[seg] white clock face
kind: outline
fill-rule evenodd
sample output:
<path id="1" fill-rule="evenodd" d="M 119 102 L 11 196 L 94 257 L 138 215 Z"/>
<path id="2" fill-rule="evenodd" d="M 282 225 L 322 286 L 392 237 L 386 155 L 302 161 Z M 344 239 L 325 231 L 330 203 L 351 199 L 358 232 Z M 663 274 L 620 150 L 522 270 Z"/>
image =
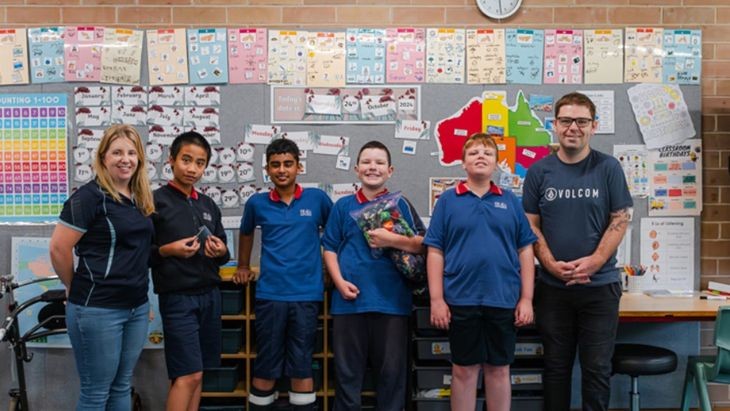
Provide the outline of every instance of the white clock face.
<path id="1" fill-rule="evenodd" d="M 491 18 L 498 19 L 504 19 L 514 14 L 520 7 L 522 0 L 476 0 L 477 5 L 481 12 Z"/>

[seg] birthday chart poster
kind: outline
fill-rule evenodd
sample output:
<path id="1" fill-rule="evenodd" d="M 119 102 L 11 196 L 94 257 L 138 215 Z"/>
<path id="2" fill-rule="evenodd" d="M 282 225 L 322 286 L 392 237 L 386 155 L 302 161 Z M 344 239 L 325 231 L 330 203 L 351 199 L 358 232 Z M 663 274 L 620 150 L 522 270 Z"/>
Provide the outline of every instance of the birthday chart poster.
<path id="1" fill-rule="evenodd" d="M 66 146 L 67 136 L 67 96 L 63 94 L 5 94 L 0 97 L 0 196 L 0 223 L 56 221 L 68 194 Z"/>

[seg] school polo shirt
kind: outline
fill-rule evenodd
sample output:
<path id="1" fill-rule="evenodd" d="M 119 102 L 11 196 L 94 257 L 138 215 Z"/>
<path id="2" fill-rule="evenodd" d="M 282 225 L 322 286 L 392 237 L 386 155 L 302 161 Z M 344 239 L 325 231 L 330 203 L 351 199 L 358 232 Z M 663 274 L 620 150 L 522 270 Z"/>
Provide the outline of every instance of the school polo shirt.
<path id="1" fill-rule="evenodd" d="M 459 306 L 482 306 L 502 308 L 514 308 L 519 300 L 521 282 L 518 250 L 533 243 L 537 240 L 515 195 L 510 191 L 502 190 L 492 183 L 488 192 L 480 197 L 472 192 L 465 183 L 460 183 L 455 189 L 447 190 L 438 199 L 424 241 L 425 245 L 442 250 L 444 255 L 444 297 L 447 304 Z"/>
<path id="2" fill-rule="evenodd" d="M 363 208 L 369 203 L 366 197 L 359 191 L 355 194 L 344 197 L 337 201 L 327 223 L 322 241 L 325 250 L 336 253 L 340 270 L 343 278 L 358 287 L 360 294 L 353 300 L 344 300 L 339 292 L 333 291 L 331 313 L 335 315 L 353 314 L 371 312 L 395 315 L 410 315 L 412 307 L 411 291 L 402 274 L 398 272 L 393 262 L 387 253 L 383 253 L 379 258 L 374 258 L 361 230 L 350 213 Z M 419 232 L 414 219 L 420 220 L 406 201 L 401 198 L 398 204 L 401 214 L 415 232 Z"/>
<path id="3" fill-rule="evenodd" d="M 241 234 L 248 235 L 252 234 L 256 226 L 260 226 L 262 234 L 262 247 L 259 278 L 256 284 L 256 298 L 279 301 L 321 301 L 323 297 L 322 263 L 320 241 L 320 229 L 326 222 L 333 203 L 324 191 L 313 188 L 303 188 L 297 184 L 294 197 L 289 205 L 283 202 L 276 191 L 272 190 L 268 193 L 258 193 L 251 197 L 245 205 L 240 228 Z"/>
<path id="4" fill-rule="evenodd" d="M 102 190 L 94 180 L 79 188 L 64 204 L 59 223 L 84 234 L 74 248 L 79 260 L 72 281 L 68 301 L 78 305 L 108 308 L 134 308 L 146 302 L 148 289 L 148 263 L 154 229 L 150 218 L 143 215 L 130 199 L 122 196 L 122 202 L 117 202 Z"/>

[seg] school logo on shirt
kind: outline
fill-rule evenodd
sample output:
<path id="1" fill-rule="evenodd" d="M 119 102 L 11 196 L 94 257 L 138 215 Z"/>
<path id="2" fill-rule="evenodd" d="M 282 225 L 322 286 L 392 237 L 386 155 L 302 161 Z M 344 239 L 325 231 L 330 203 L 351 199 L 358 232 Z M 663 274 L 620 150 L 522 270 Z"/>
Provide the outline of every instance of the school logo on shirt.
<path id="1" fill-rule="evenodd" d="M 312 211 L 309 209 L 300 209 L 300 216 L 305 217 L 311 217 L 312 215 Z"/>
<path id="2" fill-rule="evenodd" d="M 504 202 L 499 201 L 495 201 L 494 204 L 495 208 L 503 209 L 505 210 L 508 208 L 506 203 Z"/>
<path id="3" fill-rule="evenodd" d="M 571 199 L 594 198 L 600 198 L 600 193 L 599 189 L 595 188 L 585 187 L 587 188 L 577 188 L 557 189 L 552 187 L 548 187 L 545 192 L 545 197 L 547 201 L 553 201 L 557 199 Z"/>
<path id="4" fill-rule="evenodd" d="M 203 219 L 207 221 L 212 221 L 212 217 L 210 213 L 206 212 L 203 212 Z"/>

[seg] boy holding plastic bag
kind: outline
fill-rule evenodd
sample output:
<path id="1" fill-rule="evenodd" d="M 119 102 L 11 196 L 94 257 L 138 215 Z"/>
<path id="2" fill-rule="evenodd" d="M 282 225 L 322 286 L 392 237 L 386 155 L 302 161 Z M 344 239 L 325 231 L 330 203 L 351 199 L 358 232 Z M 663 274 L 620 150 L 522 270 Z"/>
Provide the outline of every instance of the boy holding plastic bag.
<path id="1" fill-rule="evenodd" d="M 355 194 L 340 199 L 335 205 L 327 222 L 323 239 L 325 265 L 337 289 L 332 298 L 333 332 L 333 347 L 335 356 L 336 380 L 335 411 L 361 410 L 361 390 L 366 364 L 370 361 L 377 383 L 376 392 L 377 410 L 403 410 L 406 393 L 407 367 L 408 322 L 412 303 L 408 281 L 391 258 L 392 248 L 415 254 L 423 254 L 422 237 L 425 230 L 420 218 L 408 201 L 403 198 L 382 198 L 389 193 L 385 186 L 393 171 L 389 152 L 386 146 L 377 141 L 370 141 L 360 149 L 355 169 L 362 186 Z M 361 227 L 368 216 L 358 212 L 370 206 L 369 211 L 375 213 L 388 212 L 388 217 L 380 221 L 392 221 L 378 228 Z M 386 206 L 376 211 L 374 204 L 380 205 L 380 200 L 396 202 L 397 209 Z M 404 228 L 402 222 L 406 222 L 412 236 L 408 236 L 408 232 L 397 233 Z"/>

